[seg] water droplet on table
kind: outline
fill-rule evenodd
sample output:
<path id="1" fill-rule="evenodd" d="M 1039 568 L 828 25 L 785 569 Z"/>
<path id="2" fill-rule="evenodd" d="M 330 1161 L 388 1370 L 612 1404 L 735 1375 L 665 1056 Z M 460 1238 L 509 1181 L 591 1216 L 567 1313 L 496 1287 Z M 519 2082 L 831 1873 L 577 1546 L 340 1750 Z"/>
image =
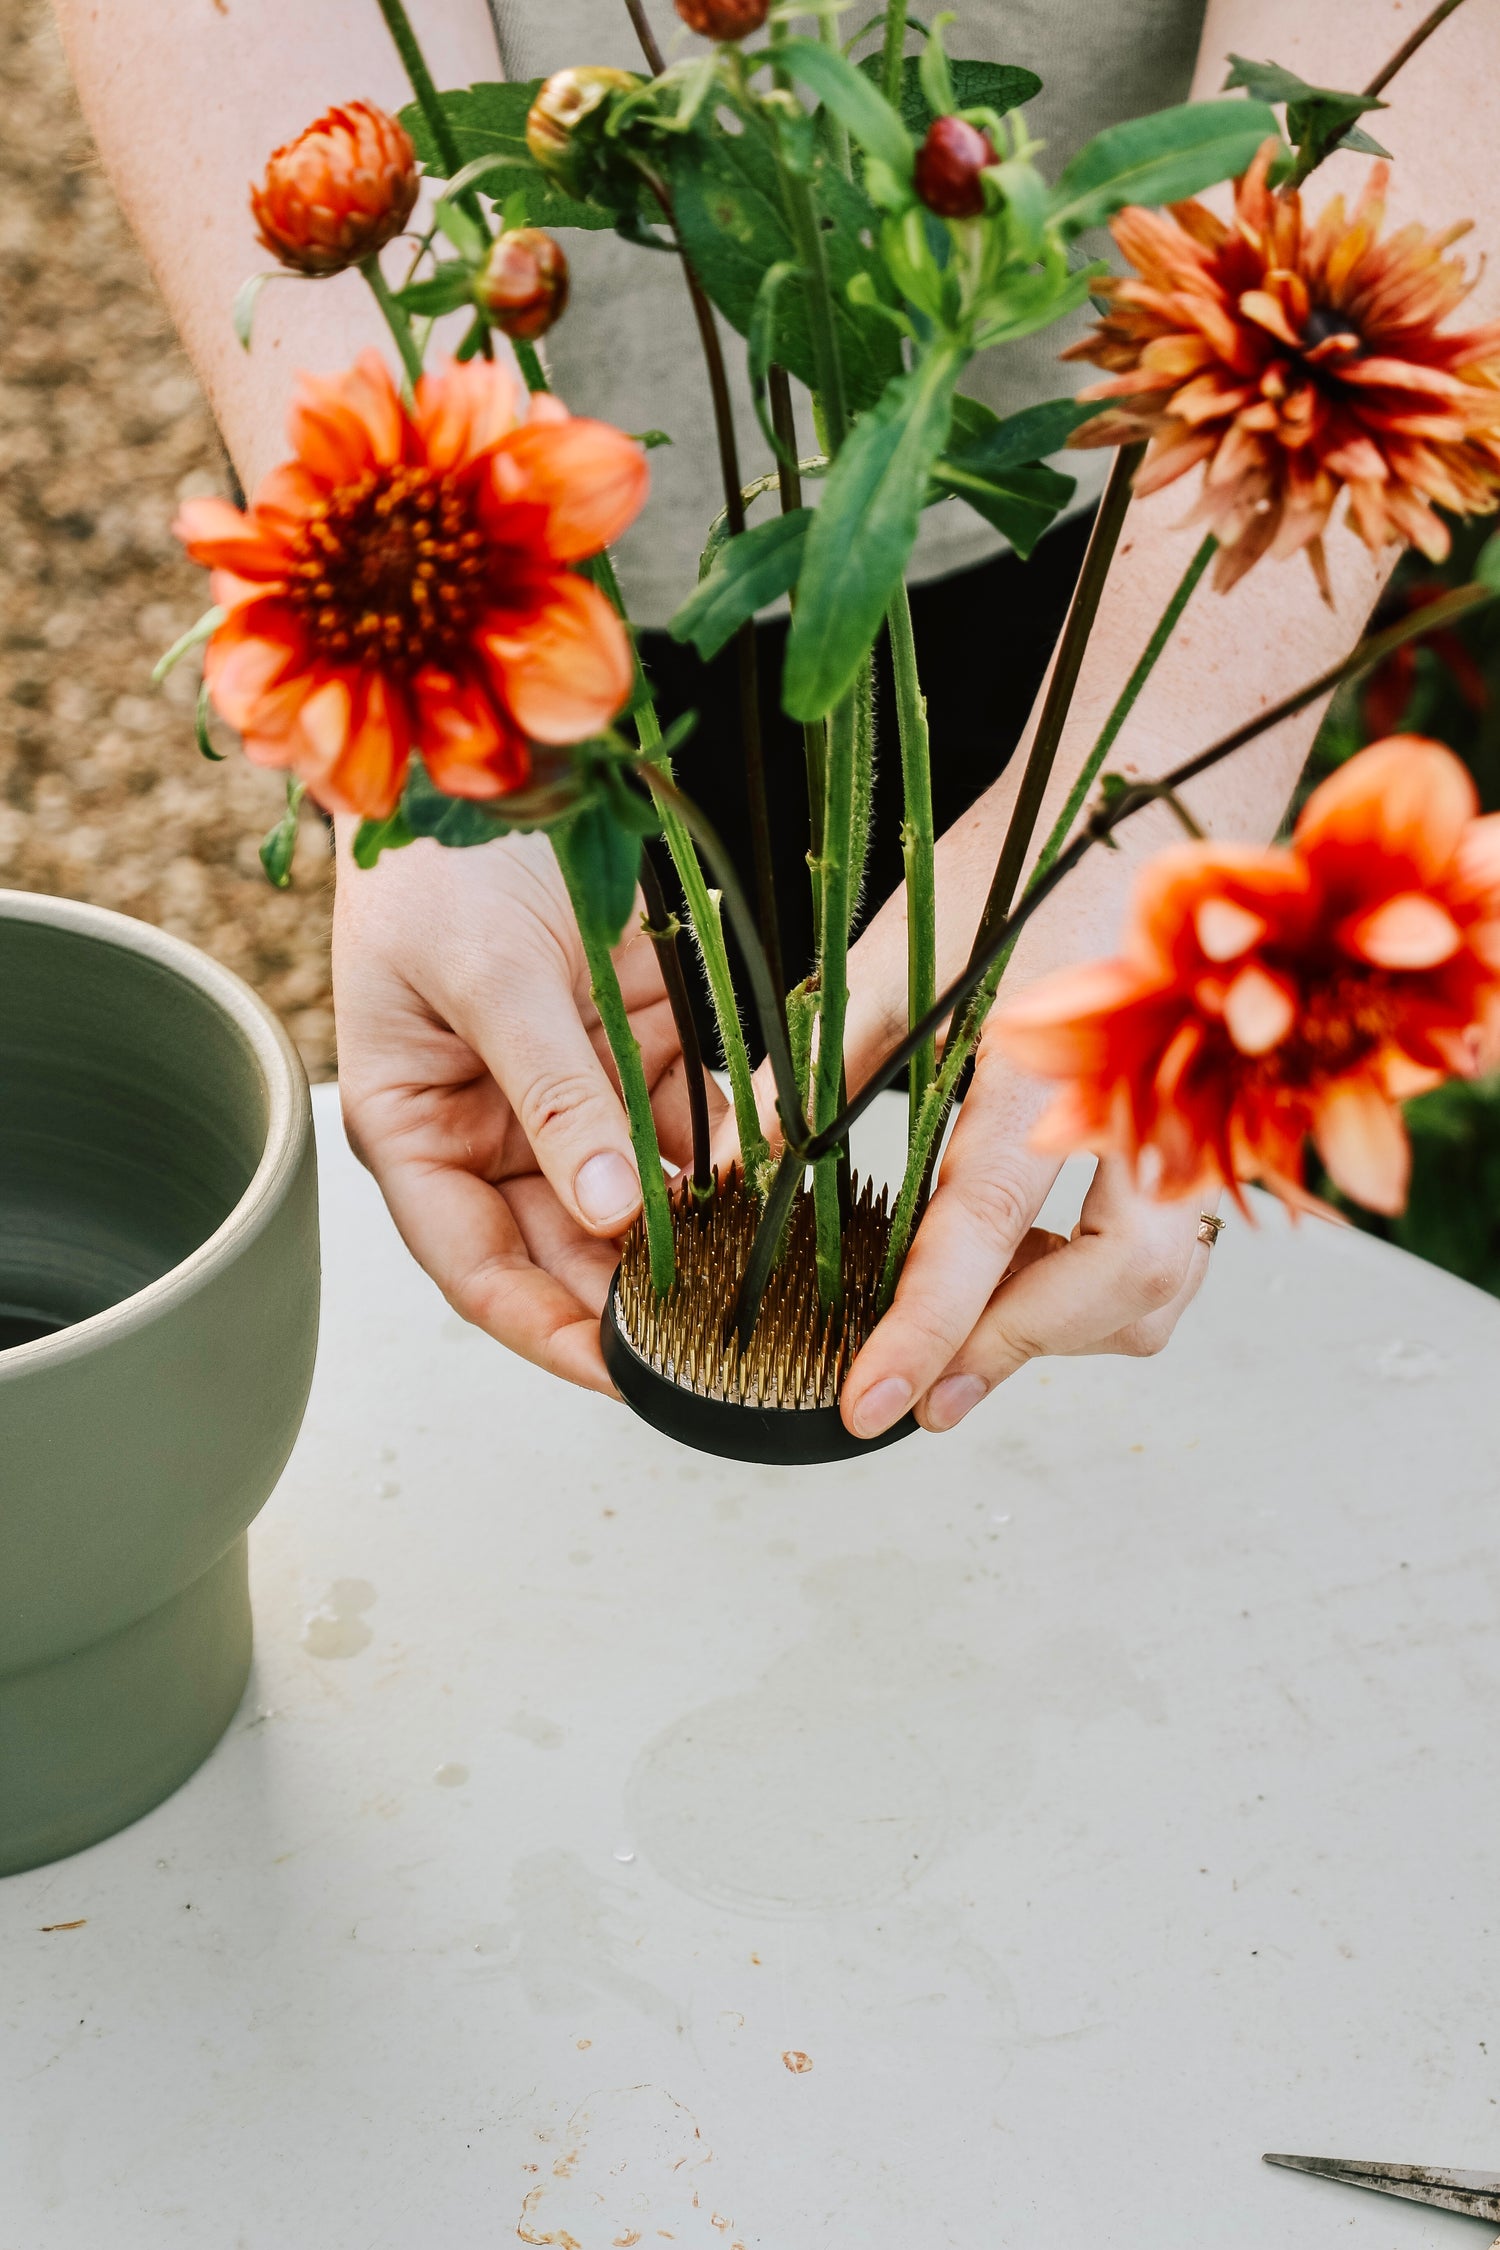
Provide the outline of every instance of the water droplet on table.
<path id="1" fill-rule="evenodd" d="M 469 1779 L 469 1768 L 461 1763 L 449 1762 L 441 1764 L 435 1771 L 434 1780 L 439 1786 L 451 1788 L 460 1786 Z"/>
<path id="2" fill-rule="evenodd" d="M 1404 1382 L 1422 1381 L 1441 1371 L 1445 1364 L 1444 1356 L 1431 1345 L 1419 1340 L 1394 1340 L 1382 1347 L 1376 1356 L 1376 1368 L 1386 1379 Z"/>
<path id="3" fill-rule="evenodd" d="M 369 1582 L 357 1579 L 342 1579 L 334 1582 L 320 1606 L 305 1618 L 301 1645 L 308 1654 L 321 1659 L 339 1659 L 353 1656 L 369 1646 L 373 1632 L 361 1613 L 376 1602 L 376 1590 Z"/>
<path id="4" fill-rule="evenodd" d="M 622 1846 L 615 1849 L 612 1856 L 617 1863 L 627 1865 L 634 1863 L 636 1856 L 634 1849 Z"/>

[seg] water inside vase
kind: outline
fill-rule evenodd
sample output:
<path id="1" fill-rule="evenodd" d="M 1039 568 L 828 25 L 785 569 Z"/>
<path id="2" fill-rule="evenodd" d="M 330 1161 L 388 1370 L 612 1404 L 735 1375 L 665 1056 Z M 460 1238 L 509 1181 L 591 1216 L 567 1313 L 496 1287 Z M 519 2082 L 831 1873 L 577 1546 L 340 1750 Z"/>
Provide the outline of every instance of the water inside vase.
<path id="1" fill-rule="evenodd" d="M 71 1324 L 39 1309 L 0 1303 L 0 1353 L 58 1332 Z"/>

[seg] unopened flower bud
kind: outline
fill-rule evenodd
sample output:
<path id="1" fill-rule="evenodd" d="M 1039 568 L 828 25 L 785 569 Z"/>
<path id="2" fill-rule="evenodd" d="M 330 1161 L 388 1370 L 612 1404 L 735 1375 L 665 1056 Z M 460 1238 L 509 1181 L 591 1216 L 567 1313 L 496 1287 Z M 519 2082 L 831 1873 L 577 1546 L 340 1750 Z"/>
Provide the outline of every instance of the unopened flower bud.
<path id="1" fill-rule="evenodd" d="M 586 199 L 590 181 L 599 167 L 604 124 L 614 100 L 645 83 L 637 74 L 609 66 L 577 66 L 557 71 L 542 84 L 528 113 L 525 130 L 526 144 L 535 163 L 567 194 Z"/>
<path id="2" fill-rule="evenodd" d="M 978 216 L 985 208 L 981 172 L 997 163 L 997 154 L 987 134 L 955 115 L 939 117 L 930 128 L 915 162 L 915 189 L 922 202 L 939 217 L 952 219 Z"/>
<path id="3" fill-rule="evenodd" d="M 474 300 L 492 324 L 514 339 L 534 341 L 554 325 L 566 308 L 569 289 L 568 262 L 559 244 L 546 231 L 524 227 L 499 236 L 474 281 Z"/>
<path id="4" fill-rule="evenodd" d="M 251 187 L 250 202 L 261 243 L 280 263 L 306 276 L 335 274 L 372 256 L 405 228 L 418 194 L 417 163 L 412 142 L 397 120 L 373 104 L 356 101 L 330 110 L 270 157 L 263 181 Z"/>
<path id="5" fill-rule="evenodd" d="M 716 42 L 741 40 L 760 28 L 768 17 L 770 0 L 674 0 L 678 16 L 698 35 Z"/>

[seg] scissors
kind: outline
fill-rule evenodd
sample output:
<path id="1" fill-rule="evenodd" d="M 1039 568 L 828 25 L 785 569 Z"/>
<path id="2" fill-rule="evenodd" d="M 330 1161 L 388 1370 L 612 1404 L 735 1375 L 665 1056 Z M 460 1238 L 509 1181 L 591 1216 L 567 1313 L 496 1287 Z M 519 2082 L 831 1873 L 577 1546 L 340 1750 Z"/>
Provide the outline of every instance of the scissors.
<path id="1" fill-rule="evenodd" d="M 1500 2223 L 1500 2175 L 1398 2164 L 1385 2164 L 1267 2153 L 1263 2162 L 1476 2218 Z M 1494 2248 L 1500 2250 L 1500 2236 Z"/>

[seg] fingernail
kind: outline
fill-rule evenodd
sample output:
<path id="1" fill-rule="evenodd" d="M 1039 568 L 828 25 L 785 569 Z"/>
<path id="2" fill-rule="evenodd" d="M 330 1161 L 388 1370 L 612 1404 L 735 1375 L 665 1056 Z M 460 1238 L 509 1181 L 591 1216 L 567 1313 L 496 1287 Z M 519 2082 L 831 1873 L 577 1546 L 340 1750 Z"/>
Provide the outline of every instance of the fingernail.
<path id="1" fill-rule="evenodd" d="M 893 1376 L 881 1380 L 862 1396 L 853 1409 L 852 1421 L 855 1434 L 862 1438 L 871 1438 L 880 1434 L 892 1425 L 911 1403 L 912 1386 L 903 1378 Z"/>
<path id="2" fill-rule="evenodd" d="M 981 1378 L 972 1374 L 961 1374 L 946 1378 L 938 1383 L 929 1394 L 923 1415 L 924 1425 L 932 1431 L 945 1431 L 951 1429 L 982 1401 L 991 1386 Z"/>
<path id="3" fill-rule="evenodd" d="M 587 1220 L 600 1225 L 625 1217 L 634 1211 L 640 1200 L 638 1178 L 633 1168 L 619 1153 L 607 1152 L 592 1157 L 580 1167 L 575 1177 L 574 1192 L 579 1208 Z"/>

